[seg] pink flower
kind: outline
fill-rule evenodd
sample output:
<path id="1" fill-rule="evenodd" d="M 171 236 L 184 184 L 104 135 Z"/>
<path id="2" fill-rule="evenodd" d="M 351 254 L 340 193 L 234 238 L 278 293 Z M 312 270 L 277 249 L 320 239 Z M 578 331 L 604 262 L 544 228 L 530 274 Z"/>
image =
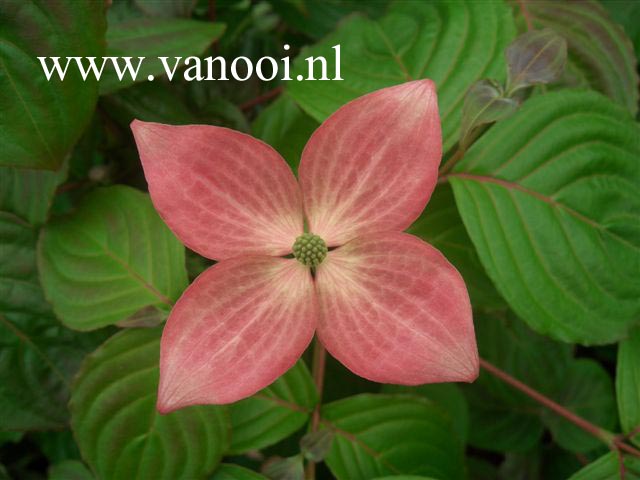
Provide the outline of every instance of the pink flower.
<path id="1" fill-rule="evenodd" d="M 379 90 L 348 103 L 326 120 L 309 139 L 299 166 L 299 183 L 281 156 L 269 146 L 246 134 L 215 126 L 173 126 L 135 121 L 132 125 L 153 203 L 169 227 L 190 249 L 219 262 L 200 275 L 176 303 L 164 329 L 161 345 L 158 409 L 162 414 L 188 405 L 230 403 L 246 397 L 267 386 L 293 366 L 309 344 L 315 332 L 328 351 L 354 373 L 376 382 L 412 385 L 436 382 L 473 381 L 478 375 L 478 358 L 469 299 L 462 277 L 436 248 L 403 231 L 421 214 L 436 184 L 441 154 L 441 135 L 434 83 L 426 79 Z"/>

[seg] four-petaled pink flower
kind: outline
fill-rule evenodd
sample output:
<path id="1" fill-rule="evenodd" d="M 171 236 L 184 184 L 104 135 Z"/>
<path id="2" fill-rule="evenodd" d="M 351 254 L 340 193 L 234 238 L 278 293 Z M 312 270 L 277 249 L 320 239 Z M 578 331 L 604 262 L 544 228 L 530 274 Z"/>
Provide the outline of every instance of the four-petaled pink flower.
<path id="1" fill-rule="evenodd" d="M 441 154 L 441 136 L 435 88 L 430 80 L 419 80 L 377 91 L 348 103 L 332 115 L 312 135 L 303 152 L 299 170 L 299 183 L 281 156 L 269 146 L 248 135 L 224 128 L 211 126 L 173 126 L 135 121 L 132 125 L 153 203 L 169 227 L 190 249 L 219 262 L 200 275 L 176 303 L 165 326 L 161 342 L 160 375 L 157 409 L 163 413 L 193 404 L 223 404 L 240 400 L 267 386 L 292 367 L 310 343 L 315 331 L 326 349 L 354 373 L 376 382 L 412 385 L 436 382 L 473 381 L 478 373 L 478 358 L 469 299 L 462 277 L 436 248 L 403 231 L 421 214 L 436 184 Z"/>

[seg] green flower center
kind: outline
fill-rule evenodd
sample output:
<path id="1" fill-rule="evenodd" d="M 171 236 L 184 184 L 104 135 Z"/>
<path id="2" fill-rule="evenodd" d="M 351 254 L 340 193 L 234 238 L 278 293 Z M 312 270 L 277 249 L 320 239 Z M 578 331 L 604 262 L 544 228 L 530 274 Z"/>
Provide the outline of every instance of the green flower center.
<path id="1" fill-rule="evenodd" d="M 327 245 L 323 239 L 317 235 L 309 233 L 306 233 L 298 236 L 293 245 L 293 253 L 296 259 L 303 264 L 310 267 L 317 267 L 325 258 L 328 251 Z"/>

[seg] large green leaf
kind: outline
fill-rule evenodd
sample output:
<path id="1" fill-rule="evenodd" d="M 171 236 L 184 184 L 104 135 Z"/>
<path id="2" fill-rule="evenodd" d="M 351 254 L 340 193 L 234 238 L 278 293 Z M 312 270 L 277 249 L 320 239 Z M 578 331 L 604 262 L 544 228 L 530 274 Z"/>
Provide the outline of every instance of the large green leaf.
<path id="1" fill-rule="evenodd" d="M 570 363 L 564 373 L 564 378 L 553 395 L 553 399 L 558 403 L 574 413 L 605 429 L 610 429 L 614 428 L 617 418 L 614 392 L 612 380 L 607 372 L 600 364 L 590 359 L 577 359 Z M 542 417 L 545 424 L 550 430 L 556 443 L 567 450 L 575 452 L 585 452 L 603 445 L 600 440 L 588 434 L 572 423 L 564 419 L 554 412 L 545 409 Z"/>
<path id="2" fill-rule="evenodd" d="M 567 40 L 570 65 L 569 73 L 575 75 L 573 82 L 586 84 L 602 92 L 625 107 L 634 115 L 638 110 L 638 82 L 637 63 L 632 44 L 620 26 L 611 21 L 605 9 L 594 0 L 575 2 L 541 1 L 529 2 L 527 9 L 535 25 L 552 28 Z"/>
<path id="3" fill-rule="evenodd" d="M 500 1 L 487 2 L 397 2 L 390 7 L 387 15 L 378 20 L 355 16 L 341 24 L 337 31 L 315 46 L 303 50 L 295 62 L 292 72 L 293 81 L 288 86 L 290 94 L 313 118 L 321 122 L 343 104 L 366 93 L 413 79 L 430 78 L 436 82 L 443 133 L 445 150 L 451 147 L 458 139 L 463 100 L 466 90 L 477 80 L 488 77 L 502 79 L 506 76 L 504 50 L 515 35 L 515 27 L 510 9 Z M 329 78 L 333 78 L 335 70 L 334 45 L 341 46 L 341 75 L 344 81 L 296 81 L 297 75 L 308 77 L 306 57 L 322 56 L 327 58 Z M 316 79 L 321 75 L 316 64 Z"/>
<path id="4" fill-rule="evenodd" d="M 505 303 L 496 290 L 481 264 L 474 247 L 466 231 L 456 207 L 452 190 L 449 185 L 444 184 L 437 187 L 423 213 L 408 230 L 408 232 L 420 237 L 439 249 L 460 272 L 465 280 L 473 306 L 478 307 L 494 308 L 504 306 Z"/>
<path id="5" fill-rule="evenodd" d="M 640 311 L 640 281 L 636 271 L 640 260 L 640 195 L 637 187 L 640 182 L 640 129 L 625 110 L 595 92 L 564 91 L 531 98 L 514 116 L 497 124 L 474 145 L 449 176 L 461 217 L 487 272 L 502 295 L 517 313 L 536 330 L 560 340 L 590 344 L 609 343 L 621 338 L 637 319 Z"/>
<path id="6" fill-rule="evenodd" d="M 134 69 L 138 64 L 138 57 L 147 57 L 141 64 L 137 77 L 134 81 L 130 75 L 125 75 L 120 81 L 112 64 L 106 67 L 104 76 L 100 79 L 100 93 L 105 94 L 131 85 L 137 81 L 147 81 L 149 75 L 157 76 L 165 73 L 165 69 L 158 57 L 169 57 L 167 61 L 170 68 L 173 69 L 175 57 L 185 58 L 202 54 L 224 31 L 224 25 L 218 23 L 204 22 L 187 19 L 177 19 L 145 18 L 109 25 L 107 32 L 107 55 L 114 57 L 133 57 L 133 63 Z M 121 69 L 125 64 L 121 59 Z M 180 77 L 180 72 L 176 72 L 176 77 Z"/>
<path id="7" fill-rule="evenodd" d="M 1 0 L 0 5 L 0 109 L 0 165 L 50 169 L 58 168 L 87 125 L 93 112 L 97 96 L 97 80 L 89 78 L 84 82 L 73 61 L 63 82 L 55 76 L 48 82 L 37 56 L 60 56 L 64 68 L 65 58 L 69 56 L 99 56 L 103 54 L 106 23 L 103 8 L 88 0 L 80 0 L 72 2 L 56 2 L 49 0 Z"/>
<path id="8" fill-rule="evenodd" d="M 334 475 L 340 480 L 366 480 L 387 475 L 406 474 L 423 475 L 452 480 L 464 477 L 462 445 L 453 431 L 450 421 L 440 408 L 428 400 L 412 396 L 363 394 L 334 402 L 323 406 L 321 425 L 333 431 L 334 435 L 332 447 L 325 460 Z"/>
<path id="9" fill-rule="evenodd" d="M 635 328 L 630 333 L 629 337 L 619 343 L 616 371 L 616 390 L 620 423 L 624 433 L 628 433 L 635 432 L 631 440 L 640 447 L 640 328 Z"/>
<path id="10" fill-rule="evenodd" d="M 251 397 L 231 405 L 230 410 L 232 426 L 232 439 L 229 451 L 233 453 L 242 453 L 252 450 L 258 450 L 275 443 L 287 437 L 304 425 L 318 400 L 317 393 L 311 376 L 303 361 L 299 362 L 272 384 Z"/>
<path id="11" fill-rule="evenodd" d="M 621 480 L 621 464 L 620 456 L 615 452 L 611 452 L 601 457 L 595 461 L 589 464 L 569 478 L 569 480 Z M 625 473 L 624 480 L 640 480 L 640 459 L 629 457 L 624 457 L 624 467 Z"/>
<path id="12" fill-rule="evenodd" d="M 161 328 L 148 329 L 128 329 L 113 336 L 85 360 L 73 388 L 70 404 L 72 427 L 83 457 L 98 477 L 104 480 L 115 479 L 154 479 L 201 478 L 215 469 L 228 445 L 230 432 L 227 409 L 219 406 L 198 406 L 186 408 L 167 415 L 160 415 L 155 409 L 159 372 L 158 368 Z"/>
<path id="13" fill-rule="evenodd" d="M 103 335 L 80 335 L 61 326 L 46 303 L 38 281 L 36 266 L 35 244 L 37 233 L 33 228 L 12 214 L 0 212 L 0 430 L 26 430 L 64 428 L 68 415 L 65 406 L 69 393 L 69 384 L 83 357 L 93 348 Z"/>
<path id="14" fill-rule="evenodd" d="M 59 318 L 69 327 L 80 330 L 88 330 L 122 321 L 146 307 L 153 306 L 167 310 L 187 286 L 187 281 L 183 247 L 164 224 L 154 209 L 147 194 L 125 186 L 115 186 L 94 191 L 84 199 L 80 208 L 71 215 L 56 219 L 47 225 L 41 235 L 38 256 L 41 277 L 45 292 Z"/>
<path id="15" fill-rule="evenodd" d="M 302 111 L 298 105 L 292 100 L 288 94 L 284 94 L 260 113 L 252 125 L 252 134 L 261 139 L 277 150 L 285 159 L 292 169 L 297 172 L 302 152 L 311 135 L 320 124 Z"/>
<path id="16" fill-rule="evenodd" d="M 571 358 L 571 346 L 557 343 L 534 333 L 512 314 L 496 315 L 489 316 L 476 314 L 474 318 L 479 349 L 481 357 L 534 388 L 546 394 L 552 394 L 562 382 L 566 368 Z M 522 452 L 530 450 L 539 440 L 543 432 L 543 425 L 540 419 L 541 407 L 529 398 L 502 381 L 482 369 L 478 380 L 472 384 L 464 386 L 463 390 L 469 402 L 470 414 L 469 443 L 477 447 L 489 450 Z"/>

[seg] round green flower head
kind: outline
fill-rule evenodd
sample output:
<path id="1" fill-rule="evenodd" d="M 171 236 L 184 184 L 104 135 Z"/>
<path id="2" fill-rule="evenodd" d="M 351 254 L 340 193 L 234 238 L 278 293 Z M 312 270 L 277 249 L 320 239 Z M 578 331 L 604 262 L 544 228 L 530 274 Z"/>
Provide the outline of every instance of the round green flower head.
<path id="1" fill-rule="evenodd" d="M 315 267 L 321 263 L 325 258 L 328 252 L 327 246 L 324 240 L 316 234 L 306 233 L 296 238 L 293 247 L 293 253 L 296 259 L 306 266 Z"/>

